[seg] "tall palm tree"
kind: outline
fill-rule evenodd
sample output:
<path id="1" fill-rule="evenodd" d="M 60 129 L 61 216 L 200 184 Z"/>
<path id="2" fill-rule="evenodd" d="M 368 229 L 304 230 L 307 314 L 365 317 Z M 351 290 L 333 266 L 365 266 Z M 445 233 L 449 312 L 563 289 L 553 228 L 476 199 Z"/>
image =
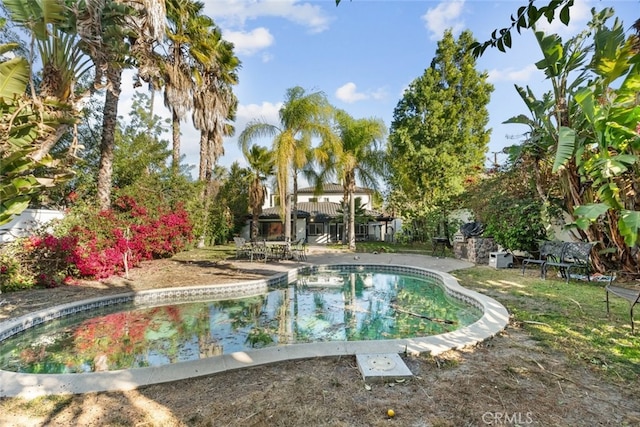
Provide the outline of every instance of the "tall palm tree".
<path id="1" fill-rule="evenodd" d="M 74 4 L 73 9 L 77 29 L 83 51 L 91 58 L 95 67 L 95 86 L 106 88 L 102 133 L 100 148 L 101 153 L 97 187 L 98 200 L 102 209 L 110 208 L 111 185 L 113 169 L 113 155 L 115 143 L 115 132 L 117 124 L 117 111 L 121 89 L 122 71 L 138 63 L 147 65 L 155 43 L 163 38 L 166 12 L 164 0 L 89 0 Z M 140 74 L 144 76 L 152 73 L 147 70 Z"/>
<path id="2" fill-rule="evenodd" d="M 273 152 L 265 147 L 254 145 L 247 151 L 243 152 L 248 163 L 250 172 L 249 179 L 249 207 L 252 214 L 251 235 L 251 239 L 256 240 L 258 233 L 259 216 L 262 212 L 262 209 L 267 195 L 266 184 L 267 179 L 274 174 L 274 159 Z"/>
<path id="3" fill-rule="evenodd" d="M 194 107 L 192 117 L 194 125 L 201 132 L 200 145 L 200 156 L 199 179 L 207 182 L 211 170 L 219 157 L 224 153 L 222 145 L 224 136 L 231 136 L 235 130 L 229 121 L 234 119 L 237 106 L 237 99 L 232 90 L 232 86 L 238 83 L 237 71 L 240 66 L 240 62 L 233 52 L 233 44 L 223 40 L 219 28 L 213 26 L 208 33 L 207 45 L 213 48 L 212 55 L 203 62 L 198 61 L 195 65 L 199 84 L 194 87 Z"/>
<path id="4" fill-rule="evenodd" d="M 272 149 L 274 153 L 277 187 L 280 204 L 280 214 L 285 223 L 285 240 L 291 240 L 291 233 L 290 202 L 288 197 L 290 177 L 293 181 L 293 212 L 296 219 L 297 181 L 298 173 L 311 160 L 312 138 L 318 138 L 326 144 L 334 137 L 329 124 L 329 120 L 332 109 L 324 93 L 320 92 L 305 93 L 303 88 L 297 86 L 287 90 L 284 103 L 279 112 L 280 126 L 273 125 L 260 120 L 251 121 L 240 135 L 237 142 L 244 152 L 255 138 L 269 137 L 273 138 Z"/>
<path id="5" fill-rule="evenodd" d="M 164 102 L 166 107 L 170 109 L 172 116 L 172 141 L 173 145 L 172 160 L 172 166 L 174 173 L 178 173 L 179 168 L 181 144 L 180 137 L 180 122 L 194 107 L 194 100 L 196 88 L 203 85 L 203 70 L 213 63 L 212 58 L 217 58 L 216 48 L 220 38 L 216 38 L 215 25 L 212 19 L 203 14 L 204 6 L 203 2 L 188 0 L 167 0 L 167 17 L 168 25 L 167 36 L 168 42 L 167 53 L 161 66 L 162 80 L 164 87 Z"/>
<path id="6" fill-rule="evenodd" d="M 208 32 L 208 38 L 204 44 L 207 48 L 212 47 L 214 51 L 207 57 L 194 58 L 194 73 L 197 78 L 193 88 L 193 110 L 192 117 L 195 128 L 200 130 L 200 148 L 199 179 L 203 184 L 201 197 L 204 205 L 204 212 L 209 212 L 209 203 L 215 198 L 212 171 L 216 164 L 218 158 L 224 153 L 223 146 L 223 137 L 233 135 L 235 130 L 230 121 L 234 119 L 237 106 L 237 99 L 231 87 L 238 83 L 237 70 L 240 66 L 240 62 L 233 52 L 233 44 L 223 40 L 220 30 L 216 27 L 211 27 Z"/>
<path id="7" fill-rule="evenodd" d="M 381 148 L 387 133 L 386 127 L 383 121 L 375 118 L 355 119 L 341 109 L 335 112 L 336 132 L 341 143 L 328 146 L 321 145 L 318 150 L 322 155 L 318 157 L 318 162 L 323 169 L 322 175 L 329 176 L 334 175 L 342 182 L 344 191 L 344 205 L 348 207 L 347 235 L 349 248 L 355 251 L 355 200 L 356 180 L 360 181 L 364 187 L 375 189 L 378 187 L 378 178 L 383 174 L 385 166 L 385 155 Z"/>

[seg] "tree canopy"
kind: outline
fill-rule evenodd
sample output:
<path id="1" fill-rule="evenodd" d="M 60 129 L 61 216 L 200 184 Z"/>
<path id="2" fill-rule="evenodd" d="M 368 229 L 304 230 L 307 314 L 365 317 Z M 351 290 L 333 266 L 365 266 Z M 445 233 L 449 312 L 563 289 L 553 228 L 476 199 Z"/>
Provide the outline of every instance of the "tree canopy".
<path id="1" fill-rule="evenodd" d="M 395 109 L 390 133 L 388 149 L 390 168 L 389 185 L 397 191 L 392 196 L 395 207 L 409 217 L 421 216 L 438 206 L 443 206 L 449 200 L 462 192 L 466 181 L 474 179 L 482 170 L 490 132 L 486 127 L 488 120 L 487 106 L 493 87 L 487 81 L 487 74 L 478 72 L 475 68 L 476 63 L 468 48 L 474 41 L 471 33 L 465 30 L 456 41 L 451 31 L 447 31 L 438 45 L 435 58 L 423 74 L 411 83 Z"/>

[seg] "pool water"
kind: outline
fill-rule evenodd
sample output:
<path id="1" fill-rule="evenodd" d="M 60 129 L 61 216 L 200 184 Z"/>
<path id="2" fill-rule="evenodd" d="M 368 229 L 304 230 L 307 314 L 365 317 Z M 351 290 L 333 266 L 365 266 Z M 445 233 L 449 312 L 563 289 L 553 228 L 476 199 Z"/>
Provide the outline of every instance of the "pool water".
<path id="1" fill-rule="evenodd" d="M 272 289 L 266 294 L 247 298 L 144 307 L 122 304 L 45 323 L 3 341 L 0 350 L 0 369 L 27 373 L 79 373 L 165 365 L 269 346 L 324 341 L 380 340 L 429 336 L 455 330 L 475 322 L 482 316 L 481 310 L 446 296 L 441 287 L 418 275 L 375 272 L 346 272 L 328 271 L 300 277 L 296 283 Z"/>

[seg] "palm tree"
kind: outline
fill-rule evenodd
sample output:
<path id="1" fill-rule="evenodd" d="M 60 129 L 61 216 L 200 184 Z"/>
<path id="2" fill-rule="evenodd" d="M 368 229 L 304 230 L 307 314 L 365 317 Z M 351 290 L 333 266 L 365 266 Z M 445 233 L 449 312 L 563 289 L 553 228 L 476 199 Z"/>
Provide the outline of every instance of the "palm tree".
<path id="1" fill-rule="evenodd" d="M 198 78 L 193 88 L 193 110 L 192 117 L 194 125 L 200 132 L 200 148 L 199 179 L 203 184 L 201 197 L 204 205 L 204 212 L 209 212 L 209 205 L 215 196 L 212 171 L 216 164 L 218 158 L 224 153 L 223 146 L 223 137 L 233 135 L 235 129 L 229 121 L 234 119 L 237 103 L 237 99 L 232 90 L 232 86 L 238 83 L 237 70 L 241 63 L 233 52 L 233 44 L 222 39 L 221 33 L 217 26 L 209 29 L 207 39 L 203 44 L 214 49 L 210 56 L 194 58 L 194 73 Z"/>
<path id="2" fill-rule="evenodd" d="M 223 153 L 223 137 L 233 135 L 235 130 L 229 122 L 234 119 L 237 106 L 237 99 L 232 90 L 232 86 L 238 83 L 237 70 L 240 66 L 240 62 L 233 52 L 233 44 L 222 39 L 220 30 L 213 27 L 209 33 L 209 44 L 214 47 L 214 54 L 207 63 L 198 64 L 201 83 L 194 89 L 194 108 L 192 116 L 194 125 L 201 133 L 199 179 L 203 181 L 209 181 L 210 173 L 217 160 Z"/>
<path id="3" fill-rule="evenodd" d="M 111 185 L 113 170 L 113 155 L 115 143 L 115 132 L 117 124 L 117 110 L 121 89 L 122 71 L 137 63 L 148 67 L 154 44 L 163 37 L 165 25 L 165 0 L 104 0 L 79 3 L 73 9 L 77 32 L 81 39 L 81 46 L 86 55 L 90 57 L 95 67 L 95 87 L 102 86 L 106 88 L 101 144 L 101 154 L 97 186 L 98 200 L 102 209 L 110 208 Z M 143 78 L 152 73 L 144 68 L 140 74 Z"/>
<path id="4" fill-rule="evenodd" d="M 168 52 L 161 65 L 162 81 L 164 85 L 164 102 L 166 107 L 170 109 L 172 116 L 172 140 L 173 144 L 172 167 L 175 173 L 179 172 L 180 152 L 180 122 L 194 107 L 194 100 L 198 87 L 205 87 L 209 82 L 204 75 L 212 69 L 219 56 L 216 52 L 220 42 L 220 35 L 212 19 L 202 14 L 204 9 L 204 4 L 198 1 L 186 0 L 167 0 L 168 40 Z"/>
<path id="5" fill-rule="evenodd" d="M 278 195 L 280 202 L 280 214 L 285 222 L 285 240 L 291 240 L 290 203 L 288 195 L 290 176 L 293 181 L 293 205 L 294 218 L 296 217 L 297 183 L 297 175 L 311 160 L 312 141 L 314 137 L 320 138 L 326 145 L 334 138 L 329 125 L 329 119 L 332 108 L 323 92 L 314 92 L 307 94 L 303 88 L 297 86 L 287 90 L 284 104 L 279 111 L 280 127 L 258 120 L 250 122 L 239 137 L 238 143 L 242 150 L 246 151 L 251 141 L 257 138 L 266 137 L 272 137 Z"/>
<path id="6" fill-rule="evenodd" d="M 356 188 L 356 179 L 361 182 L 363 186 L 374 189 L 378 188 L 377 179 L 384 173 L 385 163 L 385 156 L 381 148 L 387 131 L 383 120 L 373 118 L 365 119 L 354 119 L 344 111 L 338 110 L 335 115 L 337 134 L 342 144 L 333 144 L 329 146 L 320 146 L 318 151 L 324 155 L 318 157 L 318 161 L 323 170 L 321 175 L 328 176 L 334 175 L 342 181 L 344 192 L 344 205 L 348 207 L 348 245 L 351 250 L 355 250 L 355 216 L 356 212 L 354 195 Z"/>
<path id="7" fill-rule="evenodd" d="M 273 153 L 268 148 L 256 145 L 254 145 L 247 151 L 243 152 L 248 163 L 250 172 L 249 178 L 249 207 L 252 214 L 251 239 L 256 240 L 258 233 L 259 216 L 262 212 L 262 208 L 266 198 L 267 192 L 265 183 L 269 176 L 273 175 L 274 167 L 274 158 Z"/>

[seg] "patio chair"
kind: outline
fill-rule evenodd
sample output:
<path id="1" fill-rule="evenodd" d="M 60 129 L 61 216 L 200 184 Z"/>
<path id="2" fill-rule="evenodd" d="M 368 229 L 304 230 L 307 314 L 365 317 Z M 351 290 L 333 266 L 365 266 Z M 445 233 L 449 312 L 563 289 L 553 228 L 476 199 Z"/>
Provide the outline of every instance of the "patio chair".
<path id="1" fill-rule="evenodd" d="M 304 239 L 300 239 L 292 244 L 290 249 L 291 255 L 294 260 L 301 261 L 307 261 L 306 252 L 307 248 Z"/>
<path id="2" fill-rule="evenodd" d="M 608 284 L 605 286 L 607 315 L 610 315 L 610 307 L 609 298 L 610 294 L 626 300 L 629 304 L 629 309 L 631 332 L 633 334 L 635 329 L 634 320 L 634 307 L 640 303 L 640 286 L 638 286 L 638 281 L 640 278 L 640 273 L 635 273 L 625 272 L 621 275 L 628 275 L 633 277 L 632 284 L 634 285 L 622 286 L 612 285 L 616 277 L 615 273 L 609 276 Z"/>
<path id="3" fill-rule="evenodd" d="M 544 264 L 549 261 L 559 262 L 563 251 L 564 242 L 560 241 L 544 241 L 539 244 L 539 253 L 538 258 L 529 257 L 522 261 L 522 274 L 524 275 L 527 264 L 534 264 L 539 266 L 540 270 L 540 276 L 543 277 L 544 271 Z"/>
<path id="4" fill-rule="evenodd" d="M 252 263 L 254 259 L 258 261 L 262 261 L 266 263 L 268 260 L 270 252 L 270 248 L 266 245 L 266 241 L 251 242 L 250 255 L 250 260 Z"/>
<path id="5" fill-rule="evenodd" d="M 246 243 L 246 239 L 241 237 L 234 237 L 234 241 L 236 249 L 236 259 L 239 259 L 241 257 L 249 257 L 249 254 L 250 248 Z"/>
<path id="6" fill-rule="evenodd" d="M 555 267 L 559 270 L 561 277 L 566 279 L 567 284 L 572 277 L 571 271 L 580 270 L 585 273 L 582 275 L 575 275 L 575 278 L 591 281 L 591 258 L 590 253 L 596 242 L 566 242 L 563 247 L 561 255 L 559 259 L 548 259 L 542 266 L 542 277 L 546 279 L 546 274 L 549 267 Z"/>

